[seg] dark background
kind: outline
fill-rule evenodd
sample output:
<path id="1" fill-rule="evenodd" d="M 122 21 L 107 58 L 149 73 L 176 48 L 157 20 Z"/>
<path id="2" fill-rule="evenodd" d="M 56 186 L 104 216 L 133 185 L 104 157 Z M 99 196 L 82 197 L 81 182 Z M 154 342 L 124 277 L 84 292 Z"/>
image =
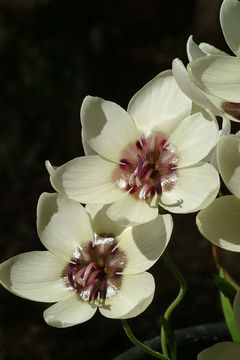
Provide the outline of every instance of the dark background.
<path id="1" fill-rule="evenodd" d="M 186 61 L 185 46 L 188 35 L 193 34 L 196 41 L 207 41 L 226 50 L 218 19 L 220 0 L 184 0 L 180 1 L 146 0 L 99 1 L 49 0 L 0 0 L 0 129 L 1 213 L 0 262 L 21 252 L 43 249 L 37 237 L 35 226 L 35 213 L 38 197 L 44 191 L 52 191 L 43 162 L 48 158 L 55 165 L 59 165 L 81 154 L 79 111 L 83 99 L 87 94 L 96 95 L 115 102 L 125 107 L 134 93 L 158 73 L 171 67 L 172 58 L 178 57 Z M 86 323 L 67 329 L 54 329 L 45 324 L 41 314 L 47 305 L 28 301 L 15 296 L 0 288 L 0 359 L 70 359 L 75 358 L 88 359 L 112 359 L 131 345 L 124 334 L 119 321 L 106 319 L 98 315 Z M 211 256 L 211 248 L 208 242 L 200 237 L 195 225 L 195 215 L 175 216 L 174 232 L 170 246 L 170 252 L 187 279 L 189 287 L 187 297 L 175 312 L 173 318 L 174 327 L 178 328 L 222 319 L 212 275 L 215 269 Z M 175 280 L 160 260 L 152 270 L 156 277 L 157 290 L 153 303 L 145 313 L 130 322 L 136 334 L 143 340 L 159 334 L 160 315 L 176 294 L 178 287 Z M 230 267 L 235 261 L 230 253 L 223 257 Z M 41 264 L 36 264 L 36 271 L 41 271 Z"/>

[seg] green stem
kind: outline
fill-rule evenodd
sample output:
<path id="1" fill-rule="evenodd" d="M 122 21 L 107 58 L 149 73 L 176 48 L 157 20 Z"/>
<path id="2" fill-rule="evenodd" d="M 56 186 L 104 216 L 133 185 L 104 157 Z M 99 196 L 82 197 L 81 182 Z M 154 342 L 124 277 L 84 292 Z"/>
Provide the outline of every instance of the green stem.
<path id="1" fill-rule="evenodd" d="M 141 350 L 146 353 L 153 357 L 164 360 L 172 360 L 168 357 L 163 355 L 158 352 L 153 350 L 147 346 L 145 345 L 135 337 L 127 321 L 128 320 L 121 320 L 123 327 L 124 330 L 126 334 L 132 343 Z"/>
<path id="2" fill-rule="evenodd" d="M 168 321 L 170 317 L 170 316 L 174 310 L 180 303 L 184 297 L 186 292 L 187 288 L 186 280 L 177 268 L 175 264 L 169 254 L 167 250 L 166 249 L 163 255 L 163 258 L 166 265 L 173 274 L 177 280 L 179 282 L 180 286 L 179 292 L 177 296 L 167 309 L 164 314 L 164 318 Z M 167 341 L 165 332 L 163 326 L 161 328 L 161 343 L 162 351 L 165 356 L 168 356 Z"/>

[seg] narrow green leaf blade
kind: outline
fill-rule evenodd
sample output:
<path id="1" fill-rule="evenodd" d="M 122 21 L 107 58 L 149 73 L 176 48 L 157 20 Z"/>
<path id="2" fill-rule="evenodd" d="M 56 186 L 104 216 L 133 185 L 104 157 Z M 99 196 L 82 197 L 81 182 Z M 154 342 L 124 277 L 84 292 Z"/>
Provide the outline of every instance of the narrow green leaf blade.
<path id="1" fill-rule="evenodd" d="M 236 289 L 223 277 L 222 277 L 219 275 L 214 275 L 214 279 L 216 284 L 218 288 L 224 296 L 228 298 L 229 299 L 231 303 L 233 303 L 236 293 Z"/>
<path id="2" fill-rule="evenodd" d="M 225 320 L 230 333 L 233 341 L 240 342 L 240 335 L 236 327 L 235 321 L 233 313 L 233 309 L 230 300 L 224 294 L 221 290 L 220 292 L 220 296 L 221 304 Z M 220 269 L 219 274 L 220 277 L 224 279 L 224 273 L 223 269 Z"/>

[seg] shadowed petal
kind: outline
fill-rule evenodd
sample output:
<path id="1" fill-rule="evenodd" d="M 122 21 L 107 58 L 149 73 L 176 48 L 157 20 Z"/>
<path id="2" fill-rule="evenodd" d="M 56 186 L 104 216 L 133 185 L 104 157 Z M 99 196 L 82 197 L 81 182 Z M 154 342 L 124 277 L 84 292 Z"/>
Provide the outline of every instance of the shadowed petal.
<path id="1" fill-rule="evenodd" d="M 209 109 L 216 115 L 221 115 L 223 111 L 217 107 L 220 107 L 222 102 L 221 99 L 214 98 L 213 96 L 209 96 L 205 94 L 203 90 L 196 86 L 196 85 L 191 79 L 186 69 L 181 60 L 177 59 L 174 59 L 172 64 L 173 68 L 173 74 L 176 81 L 181 90 L 194 102 L 204 109 Z"/>
<path id="2" fill-rule="evenodd" d="M 122 281 L 121 287 L 118 293 L 114 296 L 105 300 L 105 306 L 100 307 L 99 309 L 102 314 L 103 315 L 109 318 L 122 319 L 126 319 L 138 316 L 141 313 L 149 306 L 152 301 L 154 295 L 155 287 L 154 279 L 152 275 L 146 272 L 145 273 L 130 275 L 123 276 Z"/>
<path id="3" fill-rule="evenodd" d="M 220 21 L 223 33 L 226 41 L 231 50 L 238 56 L 240 55 L 240 28 L 239 24 L 240 12 L 240 4 L 238 0 L 224 0 L 221 7 L 220 14 Z"/>
<path id="4" fill-rule="evenodd" d="M 109 207 L 107 211 L 107 215 L 114 221 L 118 222 L 122 225 L 134 225 L 150 221 L 157 217 L 158 213 L 158 209 L 157 206 L 151 206 L 144 200 L 135 198 L 135 197 L 127 193 L 123 198 L 117 201 Z"/>
<path id="5" fill-rule="evenodd" d="M 39 199 L 37 207 L 37 228 L 39 236 L 42 242 L 47 249 L 56 255 L 69 261 L 72 258 L 74 250 L 93 238 L 93 231 L 91 227 L 90 219 L 86 211 L 82 205 L 77 202 L 55 193 L 53 194 L 43 193 Z"/>
<path id="6" fill-rule="evenodd" d="M 204 350 L 198 355 L 197 360 L 236 360 L 240 359 L 240 345 L 239 343 L 231 342 L 223 342 L 215 344 L 215 345 Z"/>
<path id="7" fill-rule="evenodd" d="M 131 143 L 136 142 L 140 136 L 134 123 L 127 112 L 115 103 L 96 97 L 87 96 L 84 100 L 82 105 L 81 112 L 82 129 L 83 143 L 87 142 L 90 147 L 105 158 L 115 161 L 119 161 L 123 149 Z M 89 148 L 85 145 L 85 152 L 89 153 Z"/>
<path id="8" fill-rule="evenodd" d="M 240 62 L 238 58 L 229 56 L 215 56 L 213 55 L 200 58 L 192 62 L 188 66 L 188 68 L 193 77 L 193 80 L 204 90 L 215 96 L 219 97 L 224 100 L 229 102 L 240 103 L 240 94 L 239 90 L 240 82 Z"/>
<path id="9" fill-rule="evenodd" d="M 131 274 L 143 272 L 151 267 L 158 259 L 162 254 L 167 246 L 170 239 L 173 227 L 173 223 L 171 215 L 160 215 L 152 221 L 133 227 L 127 229 L 118 236 L 119 242 L 117 246 L 127 254 L 127 263 L 124 269 L 124 274 Z"/>
<path id="10" fill-rule="evenodd" d="M 177 127 L 168 140 L 170 144 L 174 145 L 178 154 L 179 154 L 178 168 L 192 165 L 198 162 L 204 158 L 216 144 L 219 134 L 219 130 L 218 125 L 215 119 L 207 112 L 198 112 L 184 119 Z"/>
<path id="11" fill-rule="evenodd" d="M 229 136 L 222 136 L 219 141 L 217 147 L 217 161 L 220 173 L 226 185 L 231 192 L 236 196 L 240 198 L 240 138 L 234 134 Z"/>
<path id="12" fill-rule="evenodd" d="M 118 223 L 111 220 L 107 215 L 107 211 L 109 207 L 109 205 L 104 205 L 104 206 L 100 204 L 99 205 L 91 204 L 87 204 L 85 207 L 86 211 L 90 214 L 92 221 L 92 226 L 95 233 L 99 235 L 104 234 L 110 234 L 114 236 L 116 236 L 120 234 L 125 228 Z"/>
<path id="13" fill-rule="evenodd" d="M 209 205 L 214 200 L 217 195 L 220 185 L 218 173 L 212 165 L 205 163 L 199 163 L 195 166 L 177 170 L 178 180 L 175 186 L 171 191 L 163 193 L 161 197 L 160 206 L 169 211 L 175 213 L 188 213 L 197 211 Z"/>
<path id="14" fill-rule="evenodd" d="M 227 250 L 233 251 L 240 252 L 240 240 L 239 236 L 240 232 L 240 200 L 233 196 L 223 196 L 225 197 L 218 198 L 211 204 L 206 208 L 199 212 L 196 219 L 198 227 L 203 236 L 216 245 L 223 248 Z"/>

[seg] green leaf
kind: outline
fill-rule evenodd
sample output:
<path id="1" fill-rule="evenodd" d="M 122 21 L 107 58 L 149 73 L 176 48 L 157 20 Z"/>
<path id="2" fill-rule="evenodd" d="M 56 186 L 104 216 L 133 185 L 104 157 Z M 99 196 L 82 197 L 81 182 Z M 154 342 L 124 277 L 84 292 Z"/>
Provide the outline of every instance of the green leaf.
<path id="1" fill-rule="evenodd" d="M 236 293 L 236 289 L 223 277 L 219 275 L 214 275 L 214 279 L 216 284 L 218 288 L 224 296 L 228 298 L 231 302 L 232 303 L 233 303 Z"/>
<path id="2" fill-rule="evenodd" d="M 221 290 L 220 292 L 220 296 L 221 304 L 225 320 L 230 333 L 233 341 L 240 342 L 240 335 L 236 327 L 235 321 L 233 313 L 233 309 L 230 301 L 228 297 L 224 295 L 224 294 Z M 219 276 L 220 278 L 225 280 L 224 277 L 224 270 L 221 268 L 219 271 Z"/>
<path id="3" fill-rule="evenodd" d="M 170 357 L 172 360 L 176 360 L 177 356 L 177 348 L 175 335 L 169 320 L 163 317 L 162 320 L 162 327 L 165 334 L 167 346 L 170 356 Z"/>

